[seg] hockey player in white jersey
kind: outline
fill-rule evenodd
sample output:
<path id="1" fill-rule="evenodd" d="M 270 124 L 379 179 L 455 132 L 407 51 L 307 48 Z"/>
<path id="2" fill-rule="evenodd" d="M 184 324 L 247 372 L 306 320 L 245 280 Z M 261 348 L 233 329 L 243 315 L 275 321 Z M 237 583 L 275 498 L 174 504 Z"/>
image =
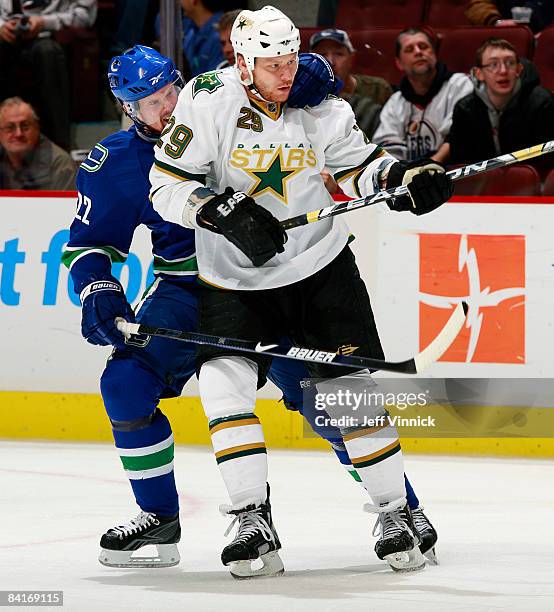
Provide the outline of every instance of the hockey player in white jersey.
<path id="1" fill-rule="evenodd" d="M 285 106 L 297 67 L 299 32 L 287 16 L 271 6 L 257 11 L 241 11 L 233 26 L 231 38 L 237 59 L 237 66 L 199 76 L 185 86 L 173 115 L 156 148 L 156 159 L 150 175 L 153 206 L 165 220 L 196 229 L 196 245 L 200 278 L 204 284 L 199 301 L 199 327 L 202 332 L 269 343 L 286 336 L 296 344 L 335 351 L 348 344 L 360 355 L 384 358 L 366 290 L 349 249 L 347 228 L 340 218 L 331 218 L 290 231 L 287 237 L 278 222 L 323 206 L 331 201 L 319 173 L 326 166 L 345 192 L 353 196 L 370 194 L 381 188 L 406 184 L 411 195 L 399 198 L 391 205 L 395 210 L 408 210 L 418 215 L 433 211 L 451 196 L 452 186 L 442 167 L 427 160 L 416 163 L 401 163 L 370 142 L 358 128 L 349 104 L 332 97 L 315 108 L 293 109 Z M 256 388 L 264 383 L 270 360 L 262 354 L 246 357 L 238 352 L 202 347 L 198 362 L 200 392 L 210 429 L 215 455 L 232 503 L 222 508 L 239 526 L 233 542 L 223 550 L 222 561 L 236 578 L 275 574 L 284 571 L 278 552 L 281 546 L 273 523 L 267 482 L 267 459 L 262 430 L 253 414 Z M 418 536 L 406 501 L 402 455 L 396 429 L 389 427 L 343 431 L 347 452 L 373 502 L 365 507 L 378 515 L 380 538 L 376 545 L 377 555 L 399 570 L 423 568 Z M 373 384 L 367 370 L 345 378 L 335 365 L 311 364 L 312 376 L 328 379 L 337 377 L 337 385 Z M 254 571 L 250 561 L 260 558 L 264 566 Z"/>

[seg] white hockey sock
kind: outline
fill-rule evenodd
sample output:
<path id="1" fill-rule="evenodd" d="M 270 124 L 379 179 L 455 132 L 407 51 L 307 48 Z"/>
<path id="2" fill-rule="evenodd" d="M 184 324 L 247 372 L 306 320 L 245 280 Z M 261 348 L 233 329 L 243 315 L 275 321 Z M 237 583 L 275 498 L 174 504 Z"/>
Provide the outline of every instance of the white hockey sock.
<path id="1" fill-rule="evenodd" d="M 389 502 L 406 496 L 404 477 L 404 467 L 401 449 L 396 428 L 388 426 L 378 431 L 366 428 L 345 435 L 343 439 L 353 466 L 357 472 L 375 505 Z"/>
<path id="2" fill-rule="evenodd" d="M 266 500 L 267 458 L 264 436 L 259 420 L 254 414 L 257 382 L 257 367 L 255 363 L 245 358 L 233 356 L 216 358 L 202 365 L 199 376 L 200 395 L 205 412 L 209 420 L 209 426 L 216 459 L 231 501 L 234 506 L 255 500 L 262 502 Z"/>
<path id="3" fill-rule="evenodd" d="M 367 369 L 356 373 L 318 382 L 317 388 L 322 400 L 334 398 L 334 402 L 329 401 L 326 406 L 327 411 L 331 416 L 339 419 L 345 417 L 348 422 L 359 423 L 341 431 L 344 443 L 353 468 L 357 473 L 376 506 L 406 497 L 403 461 L 397 429 L 389 424 L 388 416 L 383 406 L 372 403 L 371 397 L 377 386 Z"/>

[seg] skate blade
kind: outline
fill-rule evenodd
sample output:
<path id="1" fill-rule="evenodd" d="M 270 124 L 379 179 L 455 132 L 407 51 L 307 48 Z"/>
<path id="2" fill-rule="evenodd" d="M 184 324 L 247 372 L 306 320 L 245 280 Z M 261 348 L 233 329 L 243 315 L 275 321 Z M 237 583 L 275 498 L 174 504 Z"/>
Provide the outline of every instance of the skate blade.
<path id="1" fill-rule="evenodd" d="M 180 556 L 176 544 L 166 544 L 164 545 L 155 545 L 159 555 L 150 557 L 144 556 L 132 556 L 134 551 L 119 551 L 102 549 L 99 558 L 99 562 L 104 566 L 116 568 L 161 568 L 172 567 L 178 565 L 180 561 Z"/>
<path id="2" fill-rule="evenodd" d="M 252 569 L 252 563 L 257 560 L 245 560 L 233 562 L 229 564 L 231 574 L 234 578 L 239 580 L 279 575 L 284 573 L 284 565 L 277 551 L 273 551 L 263 555 L 259 558 L 264 565 L 258 569 Z"/>
<path id="3" fill-rule="evenodd" d="M 433 547 L 424 553 L 424 556 L 428 562 L 432 565 L 438 566 L 439 565 L 439 561 L 437 556 L 435 547 L 433 545 Z"/>
<path id="4" fill-rule="evenodd" d="M 395 572 L 406 572 L 417 571 L 425 568 L 425 559 L 418 547 L 416 546 L 415 548 L 409 551 L 396 552 L 385 556 L 384 558 Z"/>

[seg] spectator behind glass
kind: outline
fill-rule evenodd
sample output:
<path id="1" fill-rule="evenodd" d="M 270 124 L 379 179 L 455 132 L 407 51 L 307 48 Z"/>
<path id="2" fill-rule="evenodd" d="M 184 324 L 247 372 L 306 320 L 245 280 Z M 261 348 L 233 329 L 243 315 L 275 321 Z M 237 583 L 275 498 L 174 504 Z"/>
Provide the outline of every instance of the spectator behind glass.
<path id="1" fill-rule="evenodd" d="M 401 160 L 412 161 L 429 157 L 440 163 L 448 156 L 448 145 L 444 143 L 450 129 L 453 108 L 458 100 L 472 91 L 472 82 L 466 74 L 450 72 L 444 64 L 438 63 L 433 41 L 428 33 L 418 28 L 410 28 L 400 33 L 396 41 L 396 67 L 405 74 L 400 83 L 400 90 L 393 94 L 382 109 L 379 126 L 374 134 L 373 141 Z"/>
<path id="2" fill-rule="evenodd" d="M 55 142 L 65 149 L 70 149 L 69 81 L 65 56 L 62 48 L 52 37 L 52 33 L 73 27 L 91 27 L 96 20 L 97 0 L 0 0 L 0 99 L 24 94 L 19 71 L 22 66 L 29 71 L 32 79 L 32 87 L 27 94 L 39 110 L 42 119 L 44 132 Z"/>
<path id="3" fill-rule="evenodd" d="M 192 78 L 201 73 L 216 69 L 224 59 L 216 26 L 222 15 L 225 2 L 221 0 L 180 0 L 185 16 L 183 27 L 184 31 L 183 40 L 183 50 L 189 66 Z"/>
<path id="4" fill-rule="evenodd" d="M 235 10 L 226 12 L 221 17 L 216 27 L 218 32 L 221 48 L 225 59 L 218 65 L 218 68 L 224 68 L 230 66 L 234 66 L 235 62 L 234 50 L 230 38 L 232 26 L 236 18 L 240 13 L 242 9 L 237 9 Z"/>
<path id="5" fill-rule="evenodd" d="M 382 106 L 392 94 L 392 87 L 382 78 L 366 75 L 356 75 L 351 73 L 355 50 L 346 31 L 337 29 L 326 29 L 311 36 L 310 43 L 310 51 L 322 55 L 331 65 L 335 74 L 343 83 L 342 87 L 339 92 L 340 97 L 348 101 L 354 112 L 358 125 L 371 140 L 379 121 L 379 116 Z"/>
<path id="6" fill-rule="evenodd" d="M 471 24 L 483 26 L 514 26 L 520 23 L 513 18 L 512 8 L 519 7 L 530 9 L 529 24 L 530 28 L 536 33 L 541 31 L 554 21 L 554 0 L 469 0 L 466 7 L 465 14 Z"/>
<path id="7" fill-rule="evenodd" d="M 75 189 L 76 168 L 69 154 L 40 133 L 40 125 L 38 117 L 32 106 L 16 96 L 5 100 L 0 104 L 0 189 L 71 190 Z"/>
<path id="8" fill-rule="evenodd" d="M 508 41 L 497 38 L 489 38 L 479 48 L 476 55 L 477 66 L 474 70 L 474 91 L 459 101 L 454 108 L 452 126 L 448 137 L 451 163 L 470 163 L 490 158 L 554 139 L 554 101 L 552 93 L 540 86 L 538 73 L 534 65 L 525 60 L 519 61 L 515 47 Z M 553 163 L 545 158 L 543 162 Z"/>

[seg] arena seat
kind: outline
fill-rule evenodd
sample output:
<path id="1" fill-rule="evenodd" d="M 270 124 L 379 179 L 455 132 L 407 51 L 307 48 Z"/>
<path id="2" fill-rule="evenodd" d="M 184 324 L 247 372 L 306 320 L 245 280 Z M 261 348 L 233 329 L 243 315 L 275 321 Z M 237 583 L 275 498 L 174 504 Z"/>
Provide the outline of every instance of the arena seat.
<path id="1" fill-rule="evenodd" d="M 403 27 L 420 24 L 423 20 L 426 0 L 388 0 L 384 2 L 380 0 L 341 0 L 338 5 L 335 22 L 337 28 L 347 29 L 351 28 L 362 29 L 368 29 L 378 27 Z"/>
<path id="2" fill-rule="evenodd" d="M 534 56 L 534 62 L 539 71 L 541 79 L 541 84 L 548 89 L 554 92 L 554 26 L 550 26 L 541 32 L 537 39 L 537 45 Z"/>
<path id="3" fill-rule="evenodd" d="M 504 168 L 500 168 L 455 182 L 455 195 L 509 196 L 535 196 L 540 195 L 540 178 L 538 172 L 532 166 L 518 164 Z"/>
<path id="4" fill-rule="evenodd" d="M 549 174 L 547 176 L 543 186 L 542 195 L 547 196 L 554 196 L 554 170 L 551 170 Z"/>
<path id="5" fill-rule="evenodd" d="M 300 52 L 309 52 L 309 41 L 312 35 L 319 31 L 328 28 L 310 27 L 299 27 L 300 33 L 300 37 L 301 41 Z"/>
<path id="6" fill-rule="evenodd" d="M 381 28 L 364 30 L 348 29 L 349 36 L 356 51 L 353 67 L 353 73 L 367 74 L 382 77 L 390 83 L 398 84 L 402 75 L 396 68 L 394 63 L 395 51 L 395 40 L 402 28 Z M 321 28 L 300 28 L 301 40 L 301 51 L 309 51 L 309 38 L 315 33 L 321 30 Z"/>
<path id="7" fill-rule="evenodd" d="M 353 68 L 354 73 L 367 74 L 382 77 L 390 83 L 397 86 L 403 74 L 395 67 L 395 41 L 402 28 L 381 28 L 369 30 L 353 30 L 350 34 L 351 41 L 356 51 Z"/>
<path id="8" fill-rule="evenodd" d="M 464 14 L 465 9 L 467 4 L 467 0 L 430 0 L 427 7 L 424 22 L 435 28 L 454 27 L 470 24 Z"/>
<path id="9" fill-rule="evenodd" d="M 513 44 L 520 56 L 532 59 L 534 47 L 534 38 L 530 29 L 526 26 L 508 27 L 470 27 L 460 27 L 449 30 L 441 30 L 440 58 L 453 72 L 468 72 L 475 64 L 475 53 L 482 42 L 492 36 L 504 38 Z"/>

